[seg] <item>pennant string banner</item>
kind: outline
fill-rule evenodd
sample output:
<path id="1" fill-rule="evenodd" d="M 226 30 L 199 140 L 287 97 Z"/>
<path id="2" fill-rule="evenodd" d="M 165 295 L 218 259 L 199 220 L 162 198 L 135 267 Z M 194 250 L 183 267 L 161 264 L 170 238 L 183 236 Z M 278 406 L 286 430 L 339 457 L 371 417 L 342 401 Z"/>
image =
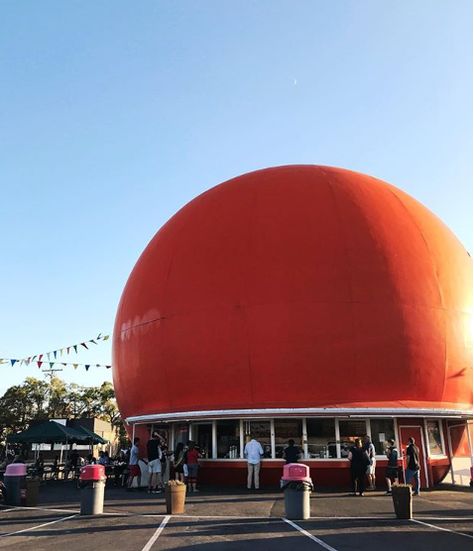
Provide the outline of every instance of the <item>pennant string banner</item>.
<path id="1" fill-rule="evenodd" d="M 95 338 L 84 341 L 77 344 L 71 345 L 47 352 L 23 358 L 0 358 L 0 364 L 11 364 L 12 368 L 18 362 L 20 366 L 25 365 L 33 364 L 35 361 L 39 369 L 44 363 L 43 356 L 46 356 L 48 363 L 51 369 L 55 364 L 65 366 L 72 365 L 75 370 L 80 366 L 84 366 L 87 372 L 92 365 L 96 367 L 104 367 L 109 369 L 113 366 L 106 364 L 85 364 L 65 362 L 56 362 L 50 361 L 53 354 L 55 361 L 59 355 L 62 356 L 65 351 L 68 356 L 73 348 L 76 355 L 78 352 L 78 347 L 81 346 L 89 350 L 87 344 L 91 343 L 95 345 L 100 343 L 96 341 L 107 341 L 110 337 L 110 335 L 103 335 L 100 332 Z"/>
<path id="2" fill-rule="evenodd" d="M 79 366 L 85 366 L 87 370 L 92 366 L 99 368 L 104 368 L 110 369 L 113 365 L 105 364 L 83 364 L 79 363 L 59 362 L 47 362 L 51 369 L 55 365 L 60 365 L 64 367 L 69 366 L 73 366 L 75 370 Z M 0 365 L 10 363 L 13 367 L 17 362 L 21 361 L 17 359 L 12 359 L 0 358 Z M 39 360 L 35 362 L 39 369 L 46 362 Z"/>
<path id="3" fill-rule="evenodd" d="M 42 361 L 42 358 L 45 354 L 49 362 L 52 354 L 56 360 L 57 358 L 58 351 L 62 357 L 64 350 L 69 355 L 71 349 L 74 349 L 75 353 L 78 353 L 78 347 L 82 346 L 89 350 L 88 343 L 99 344 L 97 341 L 107 341 L 110 337 L 110 335 L 103 335 L 100 332 L 97 337 L 79 343 L 74 345 L 70 345 L 66 347 L 59 348 L 53 351 L 46 352 L 44 353 L 22 358 L 14 359 L 14 363 L 17 362 L 23 362 L 27 365 L 32 362 L 34 362 L 37 357 L 39 361 Z M 0 357 L 0 362 L 2 360 Z"/>

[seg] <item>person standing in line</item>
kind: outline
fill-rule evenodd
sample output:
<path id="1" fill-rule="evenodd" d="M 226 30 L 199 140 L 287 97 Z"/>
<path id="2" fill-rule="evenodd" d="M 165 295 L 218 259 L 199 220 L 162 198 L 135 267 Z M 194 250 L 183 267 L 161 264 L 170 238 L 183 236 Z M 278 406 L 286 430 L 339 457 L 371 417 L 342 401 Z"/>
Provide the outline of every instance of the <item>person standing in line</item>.
<path id="1" fill-rule="evenodd" d="M 127 485 L 127 489 L 131 491 L 134 478 L 137 477 L 138 489 L 141 484 L 141 472 L 139 464 L 139 450 L 138 446 L 141 438 L 136 437 L 133 442 L 130 452 L 129 467 L 129 476 Z"/>
<path id="2" fill-rule="evenodd" d="M 292 438 L 288 442 L 288 446 L 285 448 L 283 453 L 286 464 L 293 463 L 297 463 L 300 458 L 302 452 L 300 448 L 295 446 L 295 442 Z"/>
<path id="3" fill-rule="evenodd" d="M 188 443 L 188 449 L 185 454 L 185 464 L 187 465 L 188 475 L 188 486 L 189 490 L 195 492 L 200 491 L 196 489 L 198 473 L 199 465 L 198 460 L 201 456 L 198 448 L 196 448 L 194 442 L 190 441 Z"/>
<path id="4" fill-rule="evenodd" d="M 166 441 L 162 439 L 160 446 L 162 454 L 161 457 L 161 478 L 164 489 L 170 478 L 170 465 L 168 447 Z"/>
<path id="5" fill-rule="evenodd" d="M 148 488 L 148 493 L 159 493 L 162 489 L 162 481 L 161 476 L 162 468 L 161 463 L 162 453 L 160 447 L 159 434 L 153 431 L 152 438 L 147 443 L 148 469 L 149 473 Z"/>
<path id="6" fill-rule="evenodd" d="M 174 454 L 174 464 L 175 480 L 180 480 L 178 481 L 184 482 L 184 468 L 185 456 L 184 443 L 179 442 L 176 447 Z"/>
<path id="7" fill-rule="evenodd" d="M 249 440 L 245 446 L 244 451 L 244 456 L 247 460 L 248 466 L 247 489 L 251 489 L 252 485 L 252 479 L 254 479 L 254 483 L 255 489 L 259 489 L 259 476 L 261 461 L 264 451 L 260 443 L 256 440 L 250 435 L 248 435 Z"/>
<path id="8" fill-rule="evenodd" d="M 389 446 L 386 451 L 386 455 L 388 460 L 386 471 L 386 480 L 387 488 L 386 495 L 391 495 L 392 480 L 394 483 L 398 483 L 398 451 L 395 445 L 394 439 L 388 439 Z"/>
<path id="9" fill-rule="evenodd" d="M 368 465 L 371 463 L 367 452 L 363 447 L 361 438 L 356 438 L 354 446 L 350 450 L 348 456 L 350 463 L 351 474 L 353 495 L 357 495 L 358 492 L 360 496 L 364 496 L 366 475 Z"/>
<path id="10" fill-rule="evenodd" d="M 406 481 L 409 485 L 413 479 L 414 481 L 414 495 L 420 495 L 420 469 L 419 454 L 419 450 L 415 443 L 415 439 L 411 436 L 408 440 L 408 444 L 406 450 L 407 463 L 406 474 Z"/>
<path id="11" fill-rule="evenodd" d="M 367 476 L 369 485 L 368 490 L 376 490 L 376 479 L 375 475 L 376 463 L 376 452 L 375 447 L 371 440 L 370 436 L 366 435 L 364 438 L 364 448 L 367 453 L 369 457 L 370 463 L 367 468 Z"/>

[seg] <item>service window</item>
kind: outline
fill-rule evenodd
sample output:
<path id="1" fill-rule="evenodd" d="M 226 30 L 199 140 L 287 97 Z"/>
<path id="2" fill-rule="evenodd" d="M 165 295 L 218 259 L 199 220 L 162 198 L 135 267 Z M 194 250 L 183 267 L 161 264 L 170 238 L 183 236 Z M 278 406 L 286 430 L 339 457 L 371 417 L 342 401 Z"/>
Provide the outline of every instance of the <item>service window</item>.
<path id="1" fill-rule="evenodd" d="M 357 438 L 363 439 L 366 434 L 366 424 L 365 420 L 349 420 L 343 419 L 339 421 L 340 440 L 341 448 L 341 458 L 347 458 L 350 450 Z"/>
<path id="2" fill-rule="evenodd" d="M 236 459 L 240 457 L 240 422 L 237 420 L 221 420 L 216 422 L 217 438 L 217 458 Z"/>
<path id="3" fill-rule="evenodd" d="M 309 458 L 337 458 L 337 452 L 335 432 L 335 419 L 312 419 L 308 418 L 306 423 L 307 427 L 307 434 L 308 452 Z"/>
<path id="4" fill-rule="evenodd" d="M 376 450 L 376 455 L 384 455 L 387 448 L 389 439 L 395 439 L 394 423 L 392 419 L 371 419 L 370 422 L 371 434 L 371 438 Z"/>
<path id="5" fill-rule="evenodd" d="M 264 451 L 264 458 L 271 458 L 271 440 L 270 421 L 266 421 L 254 420 L 248 421 L 244 421 L 245 444 L 249 439 L 247 435 L 250 435 L 261 444 Z"/>
<path id="6" fill-rule="evenodd" d="M 193 437 L 192 439 L 196 444 L 200 451 L 201 457 L 207 459 L 212 457 L 212 423 L 205 423 L 201 424 L 193 424 Z"/>
<path id="7" fill-rule="evenodd" d="M 275 450 L 276 458 L 283 458 L 283 451 L 287 446 L 290 439 L 294 440 L 296 446 L 302 449 L 302 421 L 299 419 L 274 419 L 275 435 Z"/>
<path id="8" fill-rule="evenodd" d="M 189 425 L 186 423 L 176 423 L 174 426 L 174 442 L 175 448 L 178 443 L 182 443 L 186 445 L 189 439 Z"/>
<path id="9" fill-rule="evenodd" d="M 427 420 L 426 425 L 430 455 L 444 455 L 444 452 L 441 435 L 441 429 L 439 420 Z"/>

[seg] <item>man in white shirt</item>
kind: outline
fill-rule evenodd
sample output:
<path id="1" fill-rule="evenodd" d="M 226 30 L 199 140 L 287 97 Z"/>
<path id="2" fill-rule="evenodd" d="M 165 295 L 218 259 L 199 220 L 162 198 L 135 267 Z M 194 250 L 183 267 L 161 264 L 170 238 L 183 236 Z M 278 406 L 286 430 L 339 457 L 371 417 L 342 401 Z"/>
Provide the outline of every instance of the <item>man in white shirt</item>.
<path id="1" fill-rule="evenodd" d="M 259 489 L 259 475 L 261 459 L 264 453 L 263 449 L 260 443 L 249 435 L 248 436 L 250 439 L 245 446 L 244 451 L 244 455 L 247 460 L 248 464 L 248 468 L 247 489 L 251 489 L 252 485 L 252 477 L 254 480 L 255 489 Z"/>
<path id="2" fill-rule="evenodd" d="M 138 479 L 138 487 L 140 487 L 141 481 L 141 472 L 139 464 L 139 447 L 140 438 L 136 437 L 134 440 L 133 445 L 130 451 L 129 470 L 129 477 L 127 487 L 130 490 L 132 486 L 134 478 L 137 477 Z"/>
<path id="3" fill-rule="evenodd" d="M 376 478 L 375 474 L 376 464 L 376 452 L 374 444 L 372 442 L 370 437 L 367 434 L 364 438 L 364 448 L 368 455 L 370 460 L 370 464 L 367 468 L 367 474 L 369 485 L 369 490 L 376 490 Z"/>

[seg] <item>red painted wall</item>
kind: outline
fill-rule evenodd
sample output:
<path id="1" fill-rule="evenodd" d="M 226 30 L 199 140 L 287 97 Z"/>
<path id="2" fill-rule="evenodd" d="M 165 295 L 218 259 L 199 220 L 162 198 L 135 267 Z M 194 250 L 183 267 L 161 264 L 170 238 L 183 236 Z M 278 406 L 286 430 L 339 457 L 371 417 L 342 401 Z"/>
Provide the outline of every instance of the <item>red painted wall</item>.
<path id="1" fill-rule="evenodd" d="M 243 461 L 228 461 L 224 462 L 206 461 L 201 463 L 199 475 L 199 482 L 204 485 L 218 485 L 240 487 L 245 488 L 247 479 L 247 463 Z M 348 460 L 335 461 L 301 462 L 310 466 L 310 475 L 316 488 L 345 488 L 349 491 L 351 484 L 349 465 Z M 263 461 L 261 467 L 260 478 L 261 488 L 279 488 L 284 463 L 280 461 Z M 377 464 L 376 473 L 377 487 L 382 490 L 385 486 L 385 476 L 386 460 L 379 460 Z"/>
<path id="2" fill-rule="evenodd" d="M 450 468 L 450 461 L 448 457 L 444 458 L 436 459 L 431 458 L 429 462 L 430 474 L 431 485 L 435 485 L 441 482 L 445 477 L 448 473 Z"/>
<path id="3" fill-rule="evenodd" d="M 123 416 L 180 411 L 237 408 L 370 406 L 377 407 L 441 407 L 466 409 L 472 406 L 471 350 L 469 313 L 471 302 L 471 264 L 469 255 L 451 232 L 436 216 L 401 190 L 366 175 L 335 168 L 312 166 L 287 166 L 249 173 L 213 188 L 190 202 L 162 227 L 140 257 L 126 285 L 117 313 L 113 339 L 113 376 L 118 403 Z"/>

